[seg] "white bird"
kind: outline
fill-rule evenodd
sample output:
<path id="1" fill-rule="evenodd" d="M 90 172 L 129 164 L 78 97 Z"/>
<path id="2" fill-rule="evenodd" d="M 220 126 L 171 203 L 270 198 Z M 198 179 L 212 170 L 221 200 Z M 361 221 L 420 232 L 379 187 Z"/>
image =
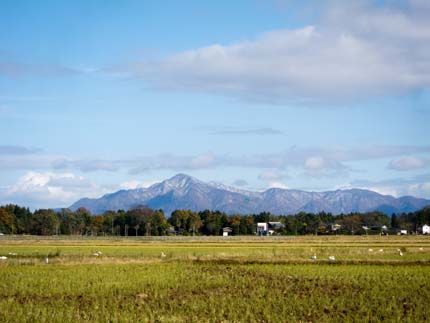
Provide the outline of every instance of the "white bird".
<path id="1" fill-rule="evenodd" d="M 102 255 L 102 252 L 101 251 L 97 251 L 98 254 L 101 255 Z"/>
<path id="2" fill-rule="evenodd" d="M 93 254 L 94 256 L 98 257 L 99 255 L 97 252 Z"/>
<path id="3" fill-rule="evenodd" d="M 315 260 L 318 258 L 316 257 L 318 256 L 314 255 L 310 257 L 311 260 Z"/>
<path id="4" fill-rule="evenodd" d="M 161 257 L 164 258 L 166 257 L 166 254 L 163 252 L 161 252 Z"/>
<path id="5" fill-rule="evenodd" d="M 403 252 L 401 250 L 399 253 L 400 256 L 403 256 Z"/>
<path id="6" fill-rule="evenodd" d="M 8 258 L 5 256 L 0 256 L 0 260 L 5 260 Z"/>
<path id="7" fill-rule="evenodd" d="M 330 256 L 327 258 L 331 261 L 334 261 L 335 260 L 335 256 Z"/>
<path id="8" fill-rule="evenodd" d="M 49 262 L 49 260 L 48 255 L 45 260 L 45 263 L 48 264 Z"/>
<path id="9" fill-rule="evenodd" d="M 421 247 L 418 249 L 421 251 L 423 251 L 423 248 Z"/>
<path id="10" fill-rule="evenodd" d="M 380 253 L 384 252 L 384 249 L 379 249 L 379 252 L 382 252 Z"/>
<path id="11" fill-rule="evenodd" d="M 369 248 L 368 250 L 369 252 L 373 252 L 373 249 Z"/>

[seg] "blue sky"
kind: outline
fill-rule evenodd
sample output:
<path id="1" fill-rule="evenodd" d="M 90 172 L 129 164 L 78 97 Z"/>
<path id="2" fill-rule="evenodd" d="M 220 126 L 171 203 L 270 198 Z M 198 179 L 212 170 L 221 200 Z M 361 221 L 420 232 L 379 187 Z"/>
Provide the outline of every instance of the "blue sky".
<path id="1" fill-rule="evenodd" d="M 430 198 L 430 143 L 428 129 L 430 113 L 430 5 L 425 0 L 357 1 L 352 4 L 341 1 L 298 1 L 276 0 L 236 1 L 9 1 L 0 1 L 0 203 L 17 203 L 35 208 L 67 206 L 83 196 L 95 197 L 123 188 L 144 187 L 182 171 L 206 181 L 213 180 L 251 190 L 281 187 L 318 191 L 357 187 L 397 196 L 408 195 Z"/>

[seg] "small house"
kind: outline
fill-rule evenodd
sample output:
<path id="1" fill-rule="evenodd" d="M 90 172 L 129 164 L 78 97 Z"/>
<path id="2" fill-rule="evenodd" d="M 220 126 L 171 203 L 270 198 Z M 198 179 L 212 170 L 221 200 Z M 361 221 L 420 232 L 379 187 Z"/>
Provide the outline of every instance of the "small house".
<path id="1" fill-rule="evenodd" d="M 280 222 L 261 222 L 257 223 L 257 235 L 272 235 L 278 230 L 282 229 L 284 226 L 285 225 Z"/>
<path id="2" fill-rule="evenodd" d="M 399 232 L 400 235 L 407 235 L 408 234 L 407 230 L 401 229 Z"/>
<path id="3" fill-rule="evenodd" d="M 265 223 L 260 222 L 258 223 L 257 224 L 257 235 L 267 235 L 268 231 L 268 224 L 264 222 Z"/>
<path id="4" fill-rule="evenodd" d="M 425 223 L 422 227 L 422 234 L 426 234 L 426 235 L 430 234 L 430 226 L 426 224 Z"/>
<path id="5" fill-rule="evenodd" d="M 342 226 L 341 225 L 336 223 L 332 223 L 331 225 L 330 223 L 330 231 L 335 233 L 339 231 L 340 230 Z"/>
<path id="6" fill-rule="evenodd" d="M 229 236 L 233 231 L 231 227 L 224 227 L 223 230 L 223 236 Z"/>
<path id="7" fill-rule="evenodd" d="M 284 224 L 280 222 L 268 222 L 268 234 L 271 235 L 275 233 L 277 231 L 282 230 L 280 229 L 284 228 Z"/>

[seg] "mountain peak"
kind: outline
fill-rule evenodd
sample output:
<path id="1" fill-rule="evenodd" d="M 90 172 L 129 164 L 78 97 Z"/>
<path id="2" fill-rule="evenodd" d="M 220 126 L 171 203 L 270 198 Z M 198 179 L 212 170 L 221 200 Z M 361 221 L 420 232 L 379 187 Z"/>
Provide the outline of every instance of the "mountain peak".
<path id="1" fill-rule="evenodd" d="M 188 180 L 192 179 L 196 180 L 195 178 L 187 174 L 183 173 L 179 173 L 175 175 L 169 179 L 166 180 L 168 181 L 175 180 L 179 180 L 188 179 Z"/>
<path id="2" fill-rule="evenodd" d="M 174 176 L 164 181 L 165 183 L 169 183 L 175 186 L 179 185 L 181 187 L 194 183 L 199 182 L 199 180 L 189 175 L 183 173 L 179 173 Z"/>
<path id="3" fill-rule="evenodd" d="M 199 180 L 193 177 L 186 174 L 180 173 L 164 181 L 157 185 L 162 189 L 163 192 L 167 192 L 173 190 L 180 190 L 185 189 L 195 184 L 201 183 Z"/>
<path id="4" fill-rule="evenodd" d="M 382 195 L 372 191 L 355 189 L 320 192 L 309 192 L 296 190 L 275 188 L 260 192 L 242 190 L 214 182 L 206 183 L 186 174 L 180 173 L 168 179 L 145 189 L 122 191 L 106 195 L 98 199 L 83 199 L 73 204 L 70 208 L 87 207 L 92 213 L 99 214 L 107 210 L 129 209 L 144 204 L 152 208 L 162 209 L 168 214 L 177 209 L 190 209 L 196 211 L 207 209 L 217 210 L 229 213 L 235 213 L 250 214 L 265 211 L 275 214 L 291 214 L 301 212 L 316 212 L 323 211 L 337 214 L 355 212 L 365 212 L 377 210 L 395 212 L 416 210 L 430 204 L 430 200 L 411 198 L 395 198 L 391 196 Z"/>

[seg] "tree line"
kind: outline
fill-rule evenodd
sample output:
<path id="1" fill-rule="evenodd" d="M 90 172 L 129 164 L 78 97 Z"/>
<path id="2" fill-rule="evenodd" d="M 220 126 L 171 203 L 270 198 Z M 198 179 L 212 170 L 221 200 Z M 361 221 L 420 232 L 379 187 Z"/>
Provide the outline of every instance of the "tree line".
<path id="1" fill-rule="evenodd" d="M 84 208 L 80 208 L 74 211 L 67 209 L 56 210 L 50 209 L 38 209 L 33 212 L 28 208 L 12 204 L 0 206 L 0 233 L 7 234 L 58 235 L 97 235 L 130 236 L 194 235 L 221 235 L 224 227 L 229 227 L 232 235 L 256 235 L 256 227 L 258 222 L 277 222 L 282 223 L 274 229 L 274 234 L 287 235 L 328 234 L 373 234 L 384 232 L 393 233 L 401 229 L 416 233 L 425 224 L 430 224 L 430 206 L 414 212 L 388 215 L 381 212 L 354 213 L 337 215 L 325 212 L 313 213 L 302 212 L 291 215 L 274 215 L 264 211 L 258 214 L 241 215 L 237 214 L 229 215 L 223 212 L 206 210 L 198 212 L 187 210 L 175 210 L 168 219 L 162 210 L 154 210 L 145 206 L 141 206 L 130 210 L 109 211 L 99 215 L 92 215 L 90 211 Z"/>

